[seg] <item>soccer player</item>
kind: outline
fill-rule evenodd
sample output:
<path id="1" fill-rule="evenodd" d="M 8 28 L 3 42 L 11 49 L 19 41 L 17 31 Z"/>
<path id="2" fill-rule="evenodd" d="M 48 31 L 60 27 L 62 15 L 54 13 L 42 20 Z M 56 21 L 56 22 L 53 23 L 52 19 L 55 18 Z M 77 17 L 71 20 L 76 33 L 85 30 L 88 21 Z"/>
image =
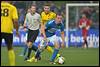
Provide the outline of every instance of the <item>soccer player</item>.
<path id="1" fill-rule="evenodd" d="M 51 58 L 50 60 L 52 64 L 53 62 L 54 64 L 54 59 L 55 59 L 59 51 L 60 45 L 59 40 L 61 39 L 56 35 L 56 31 L 59 30 L 61 31 L 61 35 L 62 41 L 61 47 L 64 47 L 65 42 L 64 33 L 64 25 L 62 21 L 62 15 L 58 14 L 57 15 L 55 19 L 56 20 L 52 20 L 48 22 L 47 22 L 45 30 L 43 33 L 44 35 L 42 41 L 41 39 L 40 48 L 41 49 L 37 50 L 36 56 L 37 58 L 42 51 L 43 50 L 44 50 L 44 46 L 45 48 L 49 46 L 47 45 L 48 43 L 48 39 L 51 43 L 52 41 L 55 47 Z M 44 36 L 45 36 L 45 37 L 44 38 Z M 44 41 L 44 42 L 43 43 L 43 41 Z M 43 49 L 42 49 L 42 48 L 43 48 Z"/>
<path id="2" fill-rule="evenodd" d="M 50 5 L 46 4 L 44 6 L 44 10 L 41 14 L 41 21 L 42 19 L 41 24 L 41 35 L 44 35 L 43 33 L 45 26 L 45 24 L 49 21 L 53 19 L 55 19 L 56 15 L 54 12 L 50 11 Z M 53 51 L 53 49 L 49 46 L 45 48 L 47 49 L 47 50 L 52 53 Z M 45 37 L 46 36 L 44 36 L 44 37 Z"/>
<path id="3" fill-rule="evenodd" d="M 16 7 L 9 3 L 12 1 L 2 1 L 1 4 L 1 42 L 4 37 L 5 41 L 5 42 L 7 46 L 8 52 L 8 54 L 10 66 L 15 66 L 15 54 L 12 46 L 13 38 L 13 30 L 15 27 L 16 31 L 16 35 L 19 36 L 18 29 L 18 15 Z"/>
<path id="4" fill-rule="evenodd" d="M 85 47 L 85 43 L 87 48 L 88 48 L 87 38 L 88 32 L 89 29 L 91 24 L 91 20 L 88 19 L 85 14 L 83 14 L 81 19 L 79 21 L 79 28 L 83 29 L 82 30 L 82 34 L 84 41 L 83 46 L 82 44 L 83 49 Z"/>
<path id="5" fill-rule="evenodd" d="M 39 48 L 37 46 L 33 45 L 32 45 L 35 41 L 37 37 L 39 32 L 39 28 L 41 19 L 40 14 L 39 15 L 36 11 L 36 6 L 34 5 L 32 5 L 30 9 L 31 11 L 28 13 L 27 13 L 24 24 L 24 28 L 26 28 L 26 23 L 28 27 L 28 32 L 27 41 L 27 45 L 29 49 L 28 50 L 28 54 L 26 58 L 25 56 L 25 60 L 28 60 L 30 58 L 31 50 L 37 51 L 36 50 Z"/>

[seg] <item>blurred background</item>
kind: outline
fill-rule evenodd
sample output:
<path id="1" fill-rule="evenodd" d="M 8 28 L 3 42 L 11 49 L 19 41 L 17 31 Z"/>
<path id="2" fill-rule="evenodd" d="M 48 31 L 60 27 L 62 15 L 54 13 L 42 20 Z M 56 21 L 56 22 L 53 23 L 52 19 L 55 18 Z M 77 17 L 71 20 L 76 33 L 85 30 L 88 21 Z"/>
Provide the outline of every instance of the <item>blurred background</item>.
<path id="1" fill-rule="evenodd" d="M 19 18 L 19 24 L 22 25 L 23 25 L 24 19 L 28 9 L 29 9 L 32 4 L 35 4 L 37 7 L 37 12 L 40 13 L 43 11 L 43 5 L 46 3 L 50 4 L 51 8 L 51 12 L 52 11 L 56 13 L 60 13 L 59 12 L 63 15 L 64 19 L 63 19 L 65 22 L 66 10 L 66 3 L 99 3 L 99 1 L 13 1 L 12 3 L 18 8 Z M 70 20 L 69 26 L 71 27 L 69 28 L 72 28 L 76 25 L 75 22 L 78 18 L 77 18 L 73 16 L 78 16 L 79 17 L 80 16 L 82 12 L 88 12 L 89 15 L 91 15 L 91 19 L 92 19 L 94 23 L 93 23 L 92 27 L 95 28 L 99 27 L 99 16 L 95 16 L 98 15 L 99 15 L 99 7 L 93 7 L 95 8 L 88 7 L 84 7 L 84 9 L 81 8 L 81 7 L 76 10 L 77 9 L 73 7 L 69 9 L 71 10 L 71 12 L 70 10 L 71 16 L 69 17 L 74 19 Z M 81 12 L 78 11 L 82 10 L 81 11 Z M 79 15 L 76 15 L 77 14 Z"/>

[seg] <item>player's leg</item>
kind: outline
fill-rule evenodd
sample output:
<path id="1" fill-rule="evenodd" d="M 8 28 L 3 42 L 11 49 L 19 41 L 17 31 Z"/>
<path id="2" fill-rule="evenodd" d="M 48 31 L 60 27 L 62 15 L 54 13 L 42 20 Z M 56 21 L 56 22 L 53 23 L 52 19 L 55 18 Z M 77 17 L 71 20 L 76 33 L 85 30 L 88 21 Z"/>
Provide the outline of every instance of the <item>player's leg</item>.
<path id="1" fill-rule="evenodd" d="M 34 59 L 39 60 L 42 58 L 40 57 L 41 51 L 41 45 L 45 45 L 43 44 L 43 40 L 44 42 L 43 37 L 39 37 L 38 43 L 39 41 L 38 45 L 39 43 L 38 48 L 35 54 L 35 58 L 34 56 L 27 61 L 32 62 Z"/>
<path id="2" fill-rule="evenodd" d="M 15 66 L 15 54 L 12 46 L 13 38 L 13 34 L 7 34 L 9 33 L 5 34 L 5 43 L 7 44 L 8 52 L 9 61 L 11 66 Z"/>
<path id="3" fill-rule="evenodd" d="M 26 53 L 28 49 L 27 45 L 25 43 L 24 48 L 23 55 L 25 56 Z"/>
<path id="4" fill-rule="evenodd" d="M 41 60 L 41 59 L 40 55 L 43 50 L 45 49 L 47 42 L 44 41 L 42 37 L 42 40 L 40 37 L 39 42 L 38 49 L 36 50 L 35 57 L 33 57 L 28 61 L 31 62 L 35 59 L 35 62 L 39 61 L 37 60 Z M 44 43 L 45 43 L 45 44 L 44 45 Z"/>
<path id="5" fill-rule="evenodd" d="M 82 30 L 82 34 L 84 41 L 83 46 L 84 48 L 85 44 L 88 49 L 87 37 L 87 30 L 85 29 Z"/>
<path id="6" fill-rule="evenodd" d="M 51 46 L 47 46 L 46 48 L 50 53 L 54 53 L 52 52 L 54 51 Z M 57 54 L 56 58 L 57 56 L 57 59 L 60 55 L 61 54 Z"/>
<path id="7" fill-rule="evenodd" d="M 26 58 L 25 59 L 25 60 L 29 59 L 31 53 L 31 49 L 32 50 L 36 51 L 38 49 L 37 46 L 32 45 L 35 41 L 38 35 L 39 31 L 40 30 L 34 30 L 36 31 L 29 30 L 28 37 L 28 45 L 27 43 L 28 47 L 28 54 Z"/>
<path id="8" fill-rule="evenodd" d="M 25 56 L 26 53 L 28 49 L 28 47 L 25 43 L 23 49 L 23 50 L 19 56 Z"/>
<path id="9" fill-rule="evenodd" d="M 87 32 L 85 32 L 84 39 L 84 43 L 88 49 L 87 37 Z"/>
<path id="10" fill-rule="evenodd" d="M 33 34 L 34 36 L 32 40 L 34 43 L 35 41 L 36 40 L 39 33 L 39 30 L 36 30 Z M 34 50 L 36 52 L 38 48 L 37 46 L 33 45 L 32 46 L 32 50 Z M 34 55 L 33 58 L 35 58 Z M 41 56 L 37 57 L 40 58 L 40 57 Z"/>
<path id="11" fill-rule="evenodd" d="M 60 47 L 58 40 L 59 42 L 59 38 L 55 35 L 53 36 L 52 36 L 50 40 L 52 39 L 54 43 L 54 50 L 52 56 L 50 60 L 50 63 L 53 63 L 59 51 L 59 47 Z"/>
<path id="12" fill-rule="evenodd" d="M 53 53 L 53 51 L 52 47 L 48 46 L 45 48 L 51 53 Z"/>
<path id="13" fill-rule="evenodd" d="M 54 50 L 50 45 L 49 47 L 50 43 L 49 42 L 48 45 L 46 49 L 48 50 L 52 49 L 52 50 L 48 52 L 53 53 L 54 51 Z M 51 37 L 49 41 L 50 42 L 52 42 L 53 45 L 55 43 L 53 42 L 55 39 L 55 37 Z M 57 54 L 56 58 L 60 57 L 62 55 L 58 54 Z M 60 42 L 60 38 L 58 38 L 59 40 Z"/>
<path id="14" fill-rule="evenodd" d="M 55 46 L 54 51 L 50 60 L 51 63 L 54 63 L 54 61 L 59 51 L 59 46 L 57 42 L 55 40 Z"/>
<path id="15" fill-rule="evenodd" d="M 28 51 L 27 55 L 24 60 L 30 59 L 29 58 L 31 54 L 31 48 L 32 42 L 30 42 L 30 39 L 32 35 L 30 30 L 28 29 L 27 42 Z M 30 44 L 30 48 L 29 46 Z"/>

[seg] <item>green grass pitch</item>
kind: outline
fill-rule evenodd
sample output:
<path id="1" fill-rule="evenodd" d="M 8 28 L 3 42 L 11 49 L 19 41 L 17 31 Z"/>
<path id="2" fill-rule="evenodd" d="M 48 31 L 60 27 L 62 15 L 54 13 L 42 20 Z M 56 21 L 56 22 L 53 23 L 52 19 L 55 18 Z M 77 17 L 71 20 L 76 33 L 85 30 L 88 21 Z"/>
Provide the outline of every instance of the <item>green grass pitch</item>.
<path id="1" fill-rule="evenodd" d="M 65 63 L 61 65 L 57 64 L 53 65 L 55 64 L 49 64 L 49 60 L 51 56 L 51 54 L 46 50 L 43 52 L 41 56 L 42 56 L 42 59 L 36 63 L 37 62 L 28 63 L 30 62 L 24 61 L 24 57 L 20 56 L 19 55 L 23 49 L 23 47 L 14 47 L 15 52 L 16 56 L 16 66 L 98 66 L 99 64 L 99 48 L 91 48 L 87 49 L 77 48 L 65 48 L 60 50 L 60 54 L 61 52 L 62 54 L 63 55 L 65 59 Z M 8 55 L 7 48 L 5 47 L 1 47 L 1 66 L 9 66 Z M 34 51 L 31 53 L 34 54 Z"/>

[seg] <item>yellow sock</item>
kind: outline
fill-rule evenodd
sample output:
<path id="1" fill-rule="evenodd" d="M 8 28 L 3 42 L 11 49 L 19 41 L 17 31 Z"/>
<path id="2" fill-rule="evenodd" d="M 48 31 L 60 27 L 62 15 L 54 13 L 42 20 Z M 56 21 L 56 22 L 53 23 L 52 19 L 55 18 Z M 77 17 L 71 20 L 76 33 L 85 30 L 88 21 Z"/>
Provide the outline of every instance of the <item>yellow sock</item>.
<path id="1" fill-rule="evenodd" d="M 49 46 L 48 45 L 46 49 L 50 52 L 53 53 L 53 49 Z"/>
<path id="2" fill-rule="evenodd" d="M 10 66 L 15 66 L 15 54 L 13 49 L 9 50 L 8 49 L 8 54 L 9 58 Z"/>
<path id="3" fill-rule="evenodd" d="M 47 50 L 52 53 L 53 53 L 53 49 L 49 46 L 47 46 Z M 57 59 L 60 55 L 61 54 L 57 54 L 56 58 L 57 56 Z"/>

